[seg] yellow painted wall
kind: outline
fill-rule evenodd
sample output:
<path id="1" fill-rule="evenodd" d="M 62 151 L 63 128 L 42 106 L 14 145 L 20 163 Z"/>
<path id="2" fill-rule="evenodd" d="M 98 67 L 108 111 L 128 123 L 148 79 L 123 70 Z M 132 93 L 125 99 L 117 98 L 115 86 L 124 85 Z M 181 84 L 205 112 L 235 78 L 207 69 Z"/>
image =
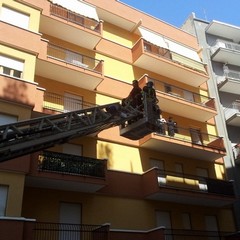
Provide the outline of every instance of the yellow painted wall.
<path id="1" fill-rule="evenodd" d="M 97 145 L 98 158 L 103 159 L 108 159 L 108 169 L 112 169 L 116 170 L 129 172 L 136 173 L 141 173 L 143 172 L 140 153 L 138 148 L 130 147 L 131 146 L 119 145 L 114 143 L 106 142 L 98 140 Z"/>
<path id="2" fill-rule="evenodd" d="M 36 56 L 23 52 L 19 50 L 2 45 L 1 48 L 1 53 L 7 56 L 18 59 L 24 61 L 23 79 L 32 82 L 34 82 L 35 69 L 36 61 Z"/>
<path id="3" fill-rule="evenodd" d="M 23 193 L 25 176 L 20 174 L 14 173 L 4 172 L 0 172 L 0 183 L 1 185 L 5 185 L 9 187 L 7 199 L 7 201 L 6 216 L 13 217 L 19 217 L 21 216 L 22 204 Z"/>
<path id="4" fill-rule="evenodd" d="M 104 74 L 107 76 L 124 81 L 124 82 L 131 83 L 135 78 L 135 76 L 133 70 L 133 66 L 131 65 L 120 61 L 100 54 L 96 54 L 96 58 L 99 59 L 104 60 Z"/>
<path id="5" fill-rule="evenodd" d="M 137 40 L 138 36 L 125 30 L 111 24 L 107 22 L 104 22 L 103 27 L 103 38 L 105 38 L 109 40 L 125 46 L 131 48 L 136 40 Z"/>
<path id="6" fill-rule="evenodd" d="M 30 16 L 29 21 L 29 26 L 28 30 L 35 32 L 39 32 L 40 13 L 40 11 L 36 9 L 30 7 L 26 5 L 22 4 L 17 1 L 9 0 L 3 0 L 2 4 L 0 3 L 2 5 L 12 8 L 14 10 L 21 12 Z"/>
<path id="7" fill-rule="evenodd" d="M 36 76 L 35 80 L 39 85 L 39 87 L 45 88 L 47 93 L 48 92 L 55 93 L 63 96 L 65 92 L 83 97 L 83 101 L 94 104 L 96 100 L 96 98 L 95 93 L 85 89 L 75 87 L 75 86 L 70 85 L 50 79 L 45 78 L 38 76 Z"/>

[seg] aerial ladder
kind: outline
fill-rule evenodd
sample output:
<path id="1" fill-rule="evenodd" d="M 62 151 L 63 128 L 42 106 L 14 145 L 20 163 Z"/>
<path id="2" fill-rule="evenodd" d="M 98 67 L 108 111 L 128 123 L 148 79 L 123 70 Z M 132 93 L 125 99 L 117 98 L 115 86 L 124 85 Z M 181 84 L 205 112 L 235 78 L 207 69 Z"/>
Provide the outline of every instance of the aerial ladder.
<path id="1" fill-rule="evenodd" d="M 131 104 L 124 106 L 118 102 L 64 113 L 60 114 L 50 115 L 0 126 L 0 162 L 2 162 L 52 147 L 58 144 L 62 144 L 67 143 L 70 139 L 96 134 L 104 130 L 112 127 L 119 126 L 120 130 L 120 135 L 131 140 L 137 140 L 157 130 L 157 119 L 159 118 L 159 114 L 156 110 L 155 103 L 144 96 L 142 105 L 136 108 L 131 106 Z"/>

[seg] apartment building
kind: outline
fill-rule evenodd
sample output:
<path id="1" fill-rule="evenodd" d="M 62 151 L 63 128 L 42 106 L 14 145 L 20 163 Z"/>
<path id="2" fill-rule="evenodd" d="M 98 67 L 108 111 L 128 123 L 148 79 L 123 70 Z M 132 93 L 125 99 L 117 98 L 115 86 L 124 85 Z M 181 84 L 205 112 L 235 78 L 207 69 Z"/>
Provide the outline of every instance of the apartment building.
<path id="1" fill-rule="evenodd" d="M 1 25 L 0 82 L 0 124 L 3 125 L 45 116 L 51 116 L 76 110 L 112 103 L 119 102 L 128 95 L 132 88 L 131 83 L 136 78 L 142 89 L 149 81 L 154 83 L 158 101 L 164 119 L 173 118 L 177 125 L 173 135 L 169 136 L 167 129 L 149 134 L 138 140 L 131 140 L 120 135 L 118 126 L 95 132 L 79 138 L 70 139 L 67 143 L 55 145 L 34 153 L 21 156 L 0 163 L 0 236 L 4 236 L 3 240 L 14 239 L 112 239 L 178 239 L 182 237 L 186 239 L 226 239 L 237 230 L 233 208 L 236 201 L 233 182 L 228 179 L 224 162 L 228 149 L 220 131 L 215 127 L 219 116 L 217 98 L 210 95 L 209 87 L 212 76 L 197 39 L 192 33 L 179 29 L 116 0 L 67 0 L 3 0 L 0 6 Z M 1 147 L 4 143 L 4 131 L 1 131 Z"/>
<path id="2" fill-rule="evenodd" d="M 212 81 L 208 81 L 210 97 L 211 96 L 218 100 L 216 101 L 219 114 L 215 118 L 219 134 L 224 137 L 227 154 L 224 158 L 228 179 L 234 180 L 237 194 L 239 197 L 240 190 L 239 188 L 240 184 L 239 174 L 240 142 L 240 65 L 239 61 L 240 53 L 240 30 L 239 26 L 230 25 L 230 24 L 214 20 L 214 21 L 209 22 L 196 18 L 195 14 L 192 14 L 188 19 L 184 25 L 183 28 L 195 35 L 198 39 L 199 43 L 203 48 L 203 55 L 204 61 L 208 64 Z M 239 202 L 236 202 L 235 207 L 235 211 L 238 228 L 240 227 L 240 211 Z"/>

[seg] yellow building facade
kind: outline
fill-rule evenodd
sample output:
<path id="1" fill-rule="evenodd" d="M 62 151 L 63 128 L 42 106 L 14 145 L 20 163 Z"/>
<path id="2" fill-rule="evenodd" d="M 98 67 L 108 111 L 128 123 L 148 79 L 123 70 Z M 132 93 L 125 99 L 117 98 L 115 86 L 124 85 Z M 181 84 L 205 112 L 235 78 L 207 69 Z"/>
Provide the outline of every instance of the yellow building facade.
<path id="1" fill-rule="evenodd" d="M 230 234 L 236 230 L 232 208 L 235 198 L 233 186 L 225 174 L 223 159 L 226 153 L 222 138 L 218 135 L 214 119 L 217 114 L 214 101 L 209 95 L 206 83 L 209 79 L 207 66 L 202 62 L 197 39 L 193 36 L 183 31 L 116 0 L 87 0 L 83 1 L 39 0 L 3 0 L 0 6 L 1 25 L 0 104 L 0 125 L 92 107 L 112 103 L 119 102 L 128 95 L 132 88 L 131 83 L 135 78 L 142 89 L 150 81 L 154 83 L 159 106 L 162 111 L 161 117 L 167 120 L 170 116 L 178 123 L 173 136 L 169 136 L 166 124 L 164 132 L 156 131 L 138 140 L 127 139 L 120 135 L 119 126 L 112 127 L 83 137 L 71 139 L 65 143 L 25 155 L 0 163 L 0 192 L 2 199 L 0 213 L 0 230 L 4 231 L 5 221 L 21 219 L 25 222 L 88 225 L 109 226 L 108 235 L 109 239 L 150 239 L 149 234 L 157 232 L 162 239 L 167 236 L 171 239 L 182 234 L 187 237 L 197 233 L 200 240 L 202 236 L 215 237 Z M 37 239 L 30 235 L 28 239 Z"/>

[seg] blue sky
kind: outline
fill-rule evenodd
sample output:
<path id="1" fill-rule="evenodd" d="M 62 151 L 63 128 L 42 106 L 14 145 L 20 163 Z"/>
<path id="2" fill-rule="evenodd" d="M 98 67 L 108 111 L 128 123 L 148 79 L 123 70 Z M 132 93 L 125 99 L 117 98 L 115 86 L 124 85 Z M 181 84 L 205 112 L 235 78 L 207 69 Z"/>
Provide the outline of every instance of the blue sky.
<path id="1" fill-rule="evenodd" d="M 215 20 L 238 26 L 240 27 L 240 0 L 164 0 L 121 0 L 120 1 L 149 14 L 177 27 L 181 27 L 182 25 L 191 13 L 194 12 L 197 18 L 209 21 Z"/>

